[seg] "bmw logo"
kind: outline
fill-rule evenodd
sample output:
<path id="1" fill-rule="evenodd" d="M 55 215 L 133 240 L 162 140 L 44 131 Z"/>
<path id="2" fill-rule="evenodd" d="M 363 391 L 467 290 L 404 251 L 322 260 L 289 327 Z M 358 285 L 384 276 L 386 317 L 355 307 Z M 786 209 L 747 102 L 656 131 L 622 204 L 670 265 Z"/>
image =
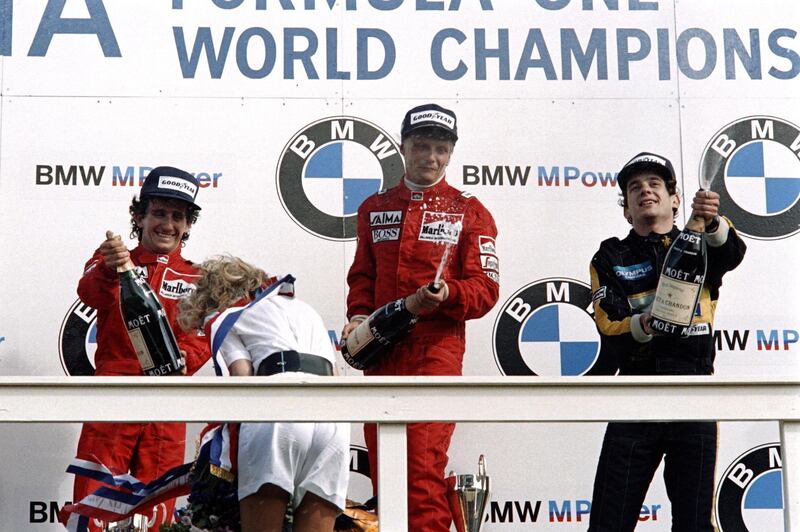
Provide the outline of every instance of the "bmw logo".
<path id="1" fill-rule="evenodd" d="M 750 449 L 737 458 L 726 470 L 718 485 L 716 498 L 717 502 L 716 514 L 720 532 L 742 532 L 762 530 L 784 531 L 784 523 L 782 487 L 782 463 L 779 443 L 769 443 Z"/>
<path id="2" fill-rule="evenodd" d="M 398 184 L 405 170 L 399 148 L 390 135 L 373 124 L 359 118 L 341 116 L 323 119 L 306 126 L 292 137 L 283 149 L 277 168 L 277 188 L 280 200 L 286 212 L 300 227 L 321 238 L 339 241 L 356 239 L 357 210 L 364 199 L 382 189 Z"/>
<path id="3" fill-rule="evenodd" d="M 96 348 L 96 310 L 77 299 L 63 320 L 59 336 L 59 353 L 62 366 L 66 374 L 70 376 L 92 376 L 96 372 L 92 362 Z"/>
<path id="4" fill-rule="evenodd" d="M 752 238 L 769 240 L 791 237 L 800 231 L 800 145 L 800 129 L 795 125 L 782 119 L 768 116 L 752 116 L 739 119 L 727 125 L 717 132 L 705 148 L 700 169 L 701 183 L 711 181 L 711 190 L 719 193 L 721 202 L 720 211 L 731 219 L 739 232 Z"/>
<path id="5" fill-rule="evenodd" d="M 593 320 L 592 297 L 590 286 L 572 279 L 562 278 L 549 278 L 531 283 L 519 290 L 506 301 L 498 315 L 494 329 L 494 353 L 497 364 L 502 373 L 508 375 L 569 376 L 604 374 L 611 372 L 599 363 L 600 339 Z"/>

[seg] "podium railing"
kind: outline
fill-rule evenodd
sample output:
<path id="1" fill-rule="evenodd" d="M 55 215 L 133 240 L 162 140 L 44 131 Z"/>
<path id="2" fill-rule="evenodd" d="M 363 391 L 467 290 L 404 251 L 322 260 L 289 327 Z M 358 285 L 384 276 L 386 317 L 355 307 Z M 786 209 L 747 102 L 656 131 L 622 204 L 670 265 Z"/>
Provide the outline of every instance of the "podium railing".
<path id="1" fill-rule="evenodd" d="M 379 500 L 387 502 L 380 506 L 381 530 L 394 532 L 407 530 L 405 423 L 426 421 L 493 422 L 691 421 L 696 420 L 741 421 L 778 421 L 780 425 L 783 470 L 784 512 L 786 531 L 800 527 L 800 379 L 768 378 L 749 379 L 712 377 L 595 377 L 566 378 L 514 377 L 289 377 L 282 379 L 249 378 L 177 377 L 0 377 L 0 422 L 178 421 L 195 422 L 219 421 L 374 422 L 379 424 Z"/>

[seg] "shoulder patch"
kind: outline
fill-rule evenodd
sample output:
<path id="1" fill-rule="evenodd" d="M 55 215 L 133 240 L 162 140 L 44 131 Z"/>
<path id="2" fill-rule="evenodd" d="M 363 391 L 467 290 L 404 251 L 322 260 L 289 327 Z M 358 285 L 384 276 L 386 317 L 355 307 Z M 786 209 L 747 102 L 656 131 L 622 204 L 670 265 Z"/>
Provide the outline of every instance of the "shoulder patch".
<path id="1" fill-rule="evenodd" d="M 469 199 L 470 198 L 474 197 L 474 196 L 471 192 L 465 191 L 464 190 L 461 194 L 461 196 Z"/>

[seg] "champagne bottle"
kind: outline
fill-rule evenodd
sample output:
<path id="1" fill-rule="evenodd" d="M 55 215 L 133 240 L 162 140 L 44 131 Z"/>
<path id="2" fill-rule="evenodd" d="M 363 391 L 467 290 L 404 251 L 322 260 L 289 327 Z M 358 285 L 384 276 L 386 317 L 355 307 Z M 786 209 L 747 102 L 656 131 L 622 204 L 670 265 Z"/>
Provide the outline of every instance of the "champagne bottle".
<path id="1" fill-rule="evenodd" d="M 414 327 L 417 321 L 417 315 L 411 312 L 407 307 L 405 297 L 391 302 L 376 310 L 350 333 L 342 346 L 342 355 L 346 362 L 356 369 L 361 370 L 368 368 L 376 363 L 394 344 L 408 335 Z"/>
<path id="2" fill-rule="evenodd" d="M 131 341 L 144 373 L 149 376 L 156 376 L 180 374 L 185 364 L 164 309 L 152 289 L 142 277 L 135 272 L 133 263 L 129 260 L 117 268 L 120 282 L 120 311 Z"/>
<path id="3" fill-rule="evenodd" d="M 653 330 L 663 335 L 685 337 L 689 335 L 697 304 L 706 274 L 707 256 L 704 219 L 694 214 L 668 250 L 662 269 L 651 312 L 652 318 L 650 326 Z"/>

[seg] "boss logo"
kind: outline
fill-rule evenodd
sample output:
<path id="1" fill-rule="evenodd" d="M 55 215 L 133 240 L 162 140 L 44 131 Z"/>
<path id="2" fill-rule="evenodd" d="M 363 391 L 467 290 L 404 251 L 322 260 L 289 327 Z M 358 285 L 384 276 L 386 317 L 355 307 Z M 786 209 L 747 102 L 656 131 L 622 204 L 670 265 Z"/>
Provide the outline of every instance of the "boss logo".
<path id="1" fill-rule="evenodd" d="M 394 241 L 399 240 L 400 228 L 388 228 L 386 229 L 376 229 L 372 230 L 372 239 L 373 243 L 377 243 L 385 241 Z"/>

